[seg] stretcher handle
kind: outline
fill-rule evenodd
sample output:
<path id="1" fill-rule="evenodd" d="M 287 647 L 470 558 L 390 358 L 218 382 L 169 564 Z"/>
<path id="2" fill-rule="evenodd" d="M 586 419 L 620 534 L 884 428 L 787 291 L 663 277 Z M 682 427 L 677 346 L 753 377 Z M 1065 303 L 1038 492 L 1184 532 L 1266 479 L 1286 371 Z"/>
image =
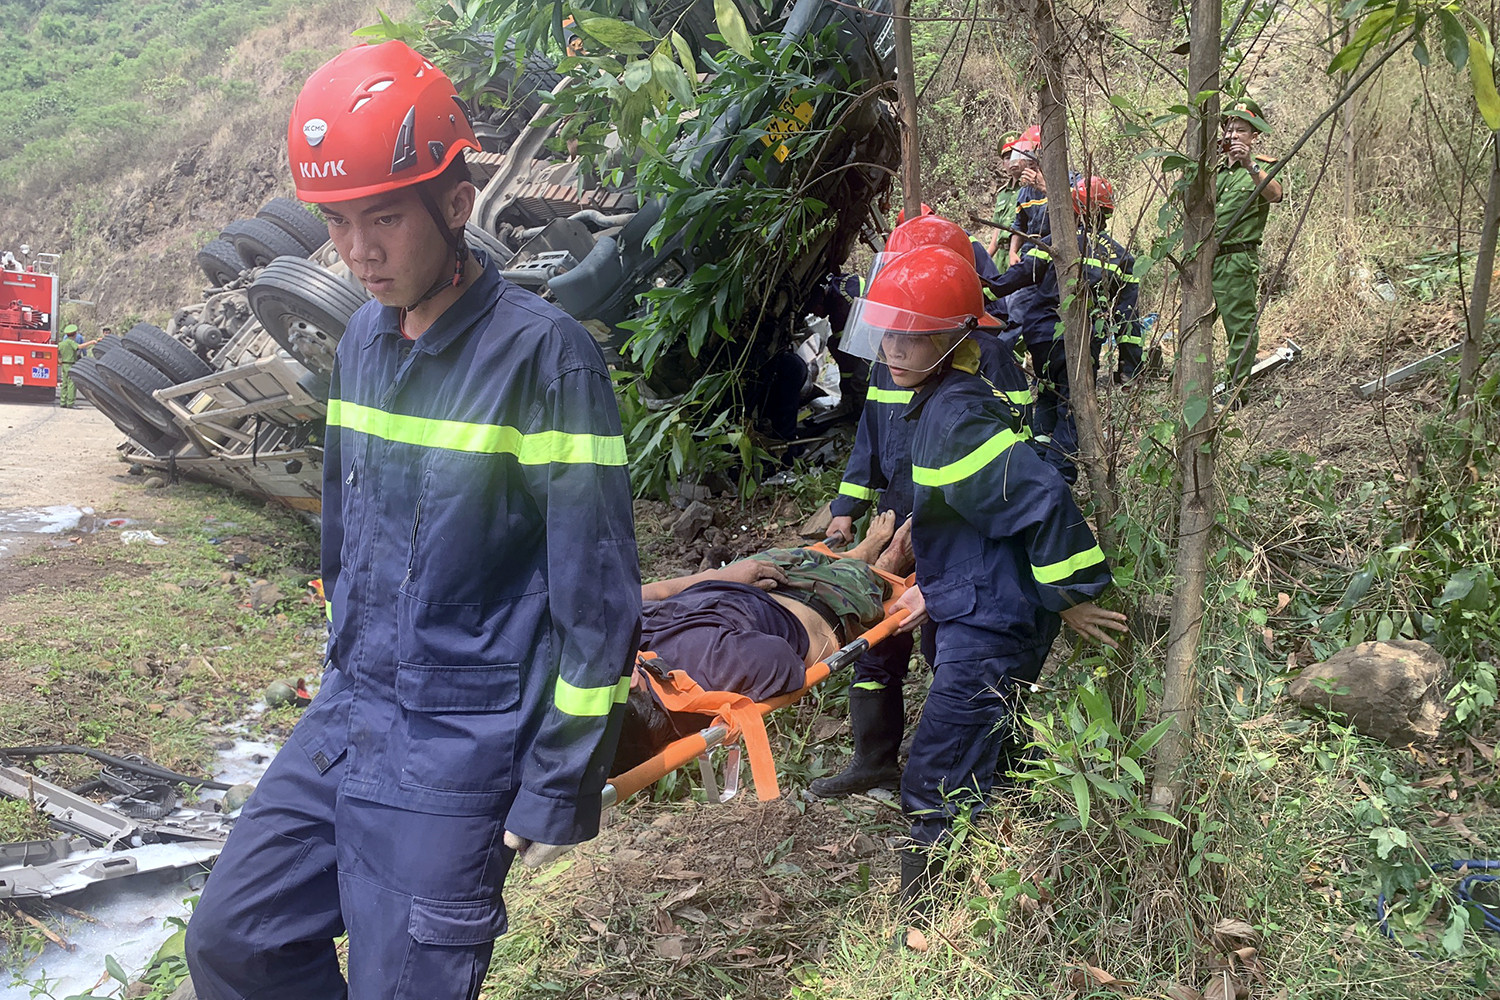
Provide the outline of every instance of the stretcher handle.
<path id="1" fill-rule="evenodd" d="M 675 741 L 655 756 L 611 780 L 602 791 L 601 808 L 606 808 L 626 799 L 653 784 L 672 771 L 692 761 L 712 747 L 720 745 L 728 735 L 727 727 L 716 725 Z M 812 688 L 875 645 L 896 633 L 909 612 L 903 609 L 879 622 L 828 657 L 808 668 L 803 687 L 797 691 L 760 703 L 762 715 L 796 702 Z"/>

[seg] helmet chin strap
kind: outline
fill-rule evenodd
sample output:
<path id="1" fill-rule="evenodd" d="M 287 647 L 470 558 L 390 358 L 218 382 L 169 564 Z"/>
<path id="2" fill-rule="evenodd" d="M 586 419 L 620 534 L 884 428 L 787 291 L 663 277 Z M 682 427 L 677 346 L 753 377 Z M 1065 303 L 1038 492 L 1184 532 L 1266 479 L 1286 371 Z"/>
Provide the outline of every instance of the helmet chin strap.
<path id="1" fill-rule="evenodd" d="M 418 195 L 448 244 L 454 259 L 454 268 L 451 276 L 440 276 L 429 289 L 415 301 L 401 309 L 403 322 L 406 314 L 449 288 L 457 288 L 463 283 L 469 251 L 463 237 L 449 228 L 435 200 L 429 182 L 419 185 Z"/>

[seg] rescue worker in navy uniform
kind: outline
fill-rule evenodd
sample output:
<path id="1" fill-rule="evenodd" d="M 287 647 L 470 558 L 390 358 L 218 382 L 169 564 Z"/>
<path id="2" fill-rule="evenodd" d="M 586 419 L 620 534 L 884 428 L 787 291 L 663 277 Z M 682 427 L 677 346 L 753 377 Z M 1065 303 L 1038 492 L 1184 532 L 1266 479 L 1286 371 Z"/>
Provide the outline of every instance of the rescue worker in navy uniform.
<path id="1" fill-rule="evenodd" d="M 501 890 L 514 857 L 532 865 L 597 834 L 604 775 L 614 751 L 637 638 L 640 586 L 624 445 L 611 383 L 596 344 L 581 326 L 548 303 L 501 280 L 493 262 L 466 249 L 462 230 L 476 197 L 461 152 L 479 148 L 450 81 L 421 55 L 394 41 L 344 52 L 312 74 L 295 104 L 288 137 L 297 197 L 321 206 L 338 252 L 375 299 L 356 312 L 340 342 L 328 405 L 321 550 L 332 632 L 322 687 L 237 821 L 187 930 L 186 955 L 202 999 L 477 998 L 497 936 L 507 929 Z M 348 931 L 347 985 L 333 940 Z"/>
<path id="2" fill-rule="evenodd" d="M 1047 442 L 1040 454 L 1071 484 L 1077 481 L 1077 469 L 1073 459 L 1079 445 L 1072 411 L 1066 353 L 1059 312 L 1059 283 L 1049 250 L 1050 236 L 1039 246 L 1030 246 L 1019 261 L 988 287 L 1001 298 L 1028 287 L 1035 290 L 1022 327 L 1041 386 L 1037 389 L 1034 422 L 1036 438 Z M 1076 238 L 1083 263 L 1083 276 L 1091 296 L 1090 311 L 1094 327 L 1091 349 L 1096 372 L 1102 345 L 1111 329 L 1130 342 L 1121 347 L 1121 378 L 1133 378 L 1139 371 L 1143 335 L 1137 309 L 1139 289 L 1134 257 L 1102 228 L 1115 201 L 1112 185 L 1102 177 L 1079 178 L 1073 185 L 1073 206 L 1079 222 Z"/>
<path id="3" fill-rule="evenodd" d="M 912 391 L 896 384 L 882 365 L 874 365 L 854 444 L 839 491 L 831 503 L 830 535 L 853 541 L 855 520 L 878 500 L 878 511 L 894 511 L 902 521 L 912 512 L 910 468 L 912 426 L 898 417 L 912 399 Z M 903 688 L 915 642 L 908 632 L 891 637 L 856 661 L 850 693 L 850 721 L 853 740 L 853 758 L 842 772 L 812 781 L 808 790 L 821 797 L 841 797 L 879 787 L 895 787 L 900 778 L 898 752 L 904 731 L 905 711 Z M 1029 383 L 1010 352 L 994 337 L 994 321 L 986 321 L 986 329 L 974 336 L 953 364 L 978 374 L 1006 399 L 1024 424 L 1032 399 Z M 943 245 L 959 256 L 978 248 L 963 229 L 951 221 L 929 214 L 905 222 L 893 230 L 876 264 L 876 278 L 883 263 L 920 246 Z"/>
<path id="4" fill-rule="evenodd" d="M 901 783 L 901 806 L 911 821 L 911 846 L 902 853 L 901 899 L 920 904 L 935 874 L 932 849 L 948 837 L 958 816 L 980 809 L 994 781 L 1002 750 L 1012 738 L 1019 688 L 1035 680 L 1063 620 L 1082 635 L 1114 644 L 1104 629 L 1125 630 L 1124 616 L 1092 604 L 1112 581 L 1106 559 L 1061 477 L 1026 445 L 1014 409 L 983 380 L 954 368 L 950 359 L 983 319 L 983 298 L 977 276 L 962 258 L 945 247 L 923 247 L 902 255 L 882 268 L 851 315 L 847 349 L 878 361 L 897 385 L 914 393 L 900 418 L 914 427 L 911 456 L 914 506 L 912 537 L 918 582 L 894 606 L 912 612 L 902 627 L 909 630 L 929 618 L 936 625 L 934 674 Z"/>

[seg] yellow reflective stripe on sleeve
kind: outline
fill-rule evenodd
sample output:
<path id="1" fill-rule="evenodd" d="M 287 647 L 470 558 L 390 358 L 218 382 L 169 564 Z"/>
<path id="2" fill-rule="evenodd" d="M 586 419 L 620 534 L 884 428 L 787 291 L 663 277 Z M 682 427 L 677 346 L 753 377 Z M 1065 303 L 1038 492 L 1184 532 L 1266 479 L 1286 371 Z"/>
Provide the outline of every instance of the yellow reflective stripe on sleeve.
<path id="1" fill-rule="evenodd" d="M 1031 200 L 1019 203 L 1018 208 L 1028 208 L 1035 207 L 1047 204 L 1047 200 L 1044 196 L 1043 198 Z"/>
<path id="2" fill-rule="evenodd" d="M 913 465 L 913 482 L 920 486 L 939 487 L 957 482 L 979 471 L 1022 439 L 1017 433 L 1006 429 L 994 435 L 967 455 L 957 461 L 938 468 L 931 468 Z"/>
<path id="3" fill-rule="evenodd" d="M 1034 247 L 1027 250 L 1027 255 L 1045 260 L 1051 260 L 1050 253 L 1039 248 Z"/>
<path id="4" fill-rule="evenodd" d="M 1143 345 L 1144 341 L 1143 337 L 1139 336 L 1125 335 L 1118 335 L 1117 342 L 1121 344 L 1136 345 Z"/>
<path id="5" fill-rule="evenodd" d="M 841 482 L 838 490 L 839 494 L 847 496 L 864 501 L 872 501 L 876 499 L 877 491 L 873 489 L 848 482 Z"/>
<path id="6" fill-rule="evenodd" d="M 1096 545 L 1090 549 L 1053 564 L 1042 566 L 1033 566 L 1033 574 L 1038 583 L 1051 584 L 1068 578 L 1078 571 L 1105 562 L 1105 557 L 1100 547 Z"/>
<path id="7" fill-rule="evenodd" d="M 325 601 L 325 613 L 327 620 L 331 622 L 333 619 L 333 610 L 331 601 Z"/>
<path id="8" fill-rule="evenodd" d="M 867 401 L 872 402 L 898 404 L 910 403 L 914 396 L 914 390 L 885 389 L 872 386 L 867 389 Z"/>
<path id="9" fill-rule="evenodd" d="M 573 686 L 560 676 L 557 681 L 554 697 L 554 704 L 563 713 L 577 717 L 606 717 L 614 705 L 624 704 L 628 697 L 631 678 L 627 675 L 614 684 L 586 688 Z"/>
<path id="10" fill-rule="evenodd" d="M 1016 390 L 1002 391 L 1002 395 L 1011 402 L 1020 405 L 1029 405 L 1035 400 L 1030 389 Z"/>
<path id="11" fill-rule="evenodd" d="M 397 414 L 340 400 L 328 400 L 327 423 L 392 442 L 471 453 L 513 455 L 522 465 L 569 464 L 591 464 L 603 466 L 623 466 L 627 463 L 623 436 L 545 431 L 528 434 L 507 425 L 474 423 Z"/>

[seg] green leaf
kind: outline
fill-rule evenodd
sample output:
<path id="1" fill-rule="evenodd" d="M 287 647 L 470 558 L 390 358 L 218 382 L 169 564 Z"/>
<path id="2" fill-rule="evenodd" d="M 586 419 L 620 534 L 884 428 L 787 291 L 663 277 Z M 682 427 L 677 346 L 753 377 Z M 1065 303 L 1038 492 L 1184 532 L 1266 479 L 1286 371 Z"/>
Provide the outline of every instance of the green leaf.
<path id="1" fill-rule="evenodd" d="M 1442 945 L 1445 951 L 1450 955 L 1456 956 L 1462 952 L 1464 939 L 1470 924 L 1470 913 L 1464 906 L 1454 906 L 1450 916 L 1449 923 L 1442 937 Z"/>
<path id="2" fill-rule="evenodd" d="M 1122 769 L 1126 771 L 1139 783 L 1144 784 L 1145 780 L 1144 771 L 1137 762 L 1132 758 L 1127 756 L 1123 756 L 1117 759 L 1117 763 Z"/>
<path id="3" fill-rule="evenodd" d="M 1500 92 L 1497 92 L 1490 55 L 1487 48 L 1479 38 L 1470 37 L 1469 41 L 1470 49 L 1470 57 L 1469 62 L 1472 85 L 1479 110 L 1487 126 L 1491 131 L 1500 132 Z"/>
<path id="4" fill-rule="evenodd" d="M 669 34 L 670 41 L 677 55 L 680 64 L 683 70 L 691 79 L 696 79 L 696 69 L 691 49 L 684 37 L 675 30 Z"/>
<path id="5" fill-rule="evenodd" d="M 105 960 L 106 969 L 110 977 L 114 979 L 123 985 L 129 986 L 130 981 L 128 976 L 113 955 L 106 955 Z"/>
<path id="6" fill-rule="evenodd" d="M 1424 40 L 1421 38 L 1417 38 L 1414 44 L 1413 51 L 1413 55 L 1419 65 L 1426 69 L 1430 64 L 1430 55 Z"/>
<path id="7" fill-rule="evenodd" d="M 714 0 L 715 15 L 719 31 L 726 44 L 737 53 L 747 59 L 752 58 L 752 48 L 749 34 L 742 16 L 733 0 Z"/>
<path id="8" fill-rule="evenodd" d="M 1443 43 L 1444 54 L 1456 72 L 1462 69 L 1470 54 L 1470 40 L 1458 18 L 1448 9 L 1440 8 L 1437 12 Z"/>
<path id="9" fill-rule="evenodd" d="M 1087 780 L 1082 774 L 1075 774 L 1070 778 L 1070 783 L 1079 814 L 1080 829 L 1086 829 L 1089 822 L 1091 798 Z"/>
<path id="10" fill-rule="evenodd" d="M 1172 716 L 1159 721 L 1146 732 L 1132 740 L 1126 751 L 1127 756 L 1138 760 L 1156 746 L 1172 724 Z"/>
<path id="11" fill-rule="evenodd" d="M 1195 395 L 1185 400 L 1183 411 L 1185 424 L 1190 428 L 1196 427 L 1208 413 L 1209 403 L 1207 396 Z"/>
<path id="12" fill-rule="evenodd" d="M 653 66 L 650 59 L 639 59 L 628 64 L 622 78 L 622 83 L 630 92 L 635 93 L 652 80 L 653 74 Z"/>
<path id="13" fill-rule="evenodd" d="M 635 24 L 614 18 L 606 17 L 591 17 L 578 20 L 578 27 L 580 31 L 607 48 L 618 49 L 622 47 L 656 41 L 655 37 Z"/>
<path id="14" fill-rule="evenodd" d="M 693 94 L 686 75 L 678 64 L 664 47 L 660 47 L 651 55 L 651 64 L 656 82 L 670 93 L 680 103 L 686 106 L 691 106 L 693 102 Z"/>
<path id="15" fill-rule="evenodd" d="M 1145 843 L 1156 845 L 1166 845 L 1170 843 L 1168 839 L 1160 835 L 1125 822 L 1121 828 L 1136 838 Z"/>
<path id="16" fill-rule="evenodd" d="M 1450 576 L 1436 603 L 1440 606 L 1455 602 L 1462 601 L 1468 596 L 1475 585 L 1477 577 L 1477 571 L 1475 567 L 1467 567 Z"/>

